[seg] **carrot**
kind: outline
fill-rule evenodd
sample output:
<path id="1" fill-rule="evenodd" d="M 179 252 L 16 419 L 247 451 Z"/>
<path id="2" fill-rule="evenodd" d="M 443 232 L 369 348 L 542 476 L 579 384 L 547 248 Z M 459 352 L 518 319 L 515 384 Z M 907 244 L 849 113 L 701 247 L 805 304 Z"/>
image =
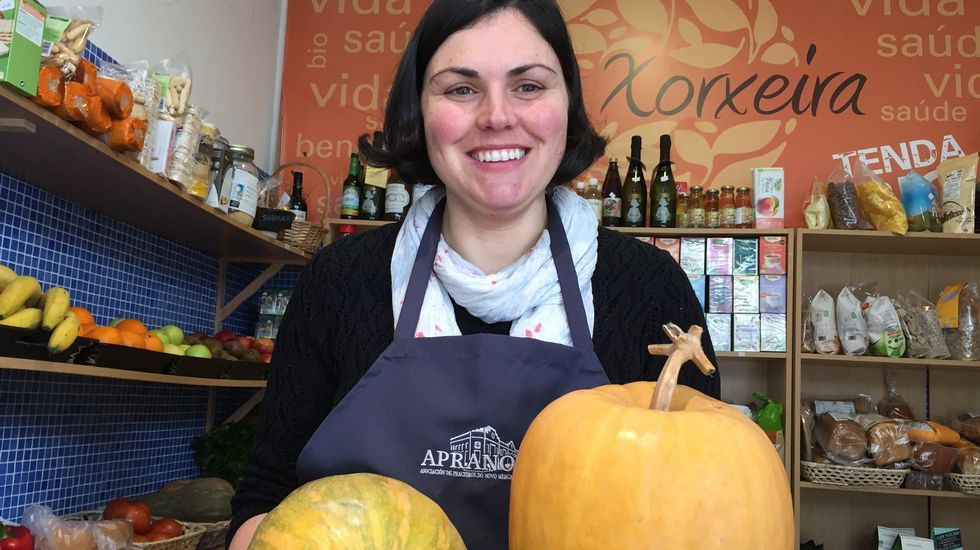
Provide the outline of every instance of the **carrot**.
<path id="1" fill-rule="evenodd" d="M 113 149 L 117 151 L 142 151 L 147 126 L 145 122 L 134 118 L 127 118 L 122 120 L 113 120 L 111 124 L 111 128 L 108 135 L 108 145 Z"/>
<path id="2" fill-rule="evenodd" d="M 101 99 L 103 104 L 114 119 L 120 120 L 129 117 L 133 108 L 134 103 L 132 91 L 128 85 L 122 81 L 105 77 L 98 77 L 96 81 L 96 92 Z"/>
<path id="3" fill-rule="evenodd" d="M 88 113 L 88 94 L 84 85 L 77 82 L 65 82 L 63 101 L 53 109 L 53 112 L 63 119 L 70 121 L 83 121 Z"/>
<path id="4" fill-rule="evenodd" d="M 96 81 L 98 72 L 96 66 L 92 63 L 85 59 L 81 59 L 77 67 L 73 80 L 84 85 L 89 95 L 94 95 L 96 92 Z"/>
<path id="5" fill-rule="evenodd" d="M 112 121 L 99 96 L 91 96 L 88 101 L 88 114 L 84 120 L 80 124 L 80 126 L 91 133 L 98 134 L 108 131 L 112 125 Z"/>
<path id="6" fill-rule="evenodd" d="M 45 107 L 53 108 L 61 104 L 64 94 L 64 75 L 56 66 L 41 66 L 39 73 L 37 95 L 34 100 L 36 103 Z"/>

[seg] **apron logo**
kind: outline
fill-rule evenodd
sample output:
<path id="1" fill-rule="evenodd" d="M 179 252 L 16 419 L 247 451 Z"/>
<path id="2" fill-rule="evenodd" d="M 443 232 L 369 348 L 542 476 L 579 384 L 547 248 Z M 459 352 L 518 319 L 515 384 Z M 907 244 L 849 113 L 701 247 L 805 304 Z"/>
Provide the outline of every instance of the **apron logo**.
<path id="1" fill-rule="evenodd" d="M 475 478 L 510 480 L 518 450 L 512 441 L 504 443 L 491 425 L 466 432 L 451 438 L 449 444 L 449 450 L 427 450 L 421 464 L 420 474 Z"/>

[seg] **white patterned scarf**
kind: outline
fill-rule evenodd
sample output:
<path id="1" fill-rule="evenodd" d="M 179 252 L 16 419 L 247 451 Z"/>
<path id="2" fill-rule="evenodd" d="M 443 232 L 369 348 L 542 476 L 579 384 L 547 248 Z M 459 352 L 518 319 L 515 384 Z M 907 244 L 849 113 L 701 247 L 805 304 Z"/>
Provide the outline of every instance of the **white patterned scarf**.
<path id="1" fill-rule="evenodd" d="M 419 321 L 415 331 L 415 338 L 461 335 L 450 298 L 486 323 L 513 321 L 509 334 L 514 337 L 525 337 L 572 346 L 572 339 L 550 246 L 550 235 L 546 228 L 536 244 L 516 262 L 497 273 L 485 274 L 449 247 L 441 236 L 433 268 L 426 290 Z M 597 259 L 597 220 L 589 204 L 570 189 L 560 186 L 553 190 L 554 201 L 567 236 L 590 331 L 594 323 L 594 308 L 591 282 Z M 435 187 L 424 194 L 410 209 L 397 237 L 391 263 L 391 271 L 394 321 L 397 326 L 413 265 L 428 221 L 436 205 L 446 195 L 443 187 Z"/>

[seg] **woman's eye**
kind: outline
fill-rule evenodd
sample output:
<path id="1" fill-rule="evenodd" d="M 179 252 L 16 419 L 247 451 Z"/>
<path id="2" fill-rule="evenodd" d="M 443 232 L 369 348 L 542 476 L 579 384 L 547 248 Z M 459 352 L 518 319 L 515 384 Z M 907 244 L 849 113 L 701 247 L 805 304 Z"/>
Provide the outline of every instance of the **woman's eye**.
<path id="1" fill-rule="evenodd" d="M 448 96 L 449 95 L 461 96 L 470 95 L 476 92 L 474 89 L 468 86 L 458 86 L 447 91 Z"/>
<path id="2" fill-rule="evenodd" d="M 518 91 L 525 93 L 534 93 L 539 91 L 543 89 L 542 87 L 536 84 L 530 83 L 525 83 L 518 86 Z"/>

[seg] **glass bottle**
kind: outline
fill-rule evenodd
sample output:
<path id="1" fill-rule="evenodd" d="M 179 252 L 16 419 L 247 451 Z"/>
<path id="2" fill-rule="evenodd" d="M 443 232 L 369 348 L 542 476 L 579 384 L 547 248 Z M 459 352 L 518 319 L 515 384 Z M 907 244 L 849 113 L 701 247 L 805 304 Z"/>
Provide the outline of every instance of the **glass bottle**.
<path id="1" fill-rule="evenodd" d="M 706 198 L 704 202 L 705 214 L 705 228 L 719 228 L 719 189 L 709 189 L 706 193 Z"/>
<path id="2" fill-rule="evenodd" d="M 721 187 L 721 192 L 719 200 L 719 227 L 724 228 L 732 228 L 736 227 L 735 218 L 735 190 L 733 186 L 728 185 Z"/>
<path id="3" fill-rule="evenodd" d="M 343 188 L 341 202 L 341 218 L 346 219 L 358 219 L 360 211 L 361 183 L 361 174 L 359 158 L 357 153 L 352 153 L 350 159 L 349 168 L 349 172 L 343 184 Z"/>
<path id="4" fill-rule="evenodd" d="M 593 177 L 589 177 L 589 184 L 584 194 L 584 197 L 590 205 L 595 213 L 598 223 L 602 224 L 602 196 L 597 178 Z"/>
<path id="5" fill-rule="evenodd" d="M 586 189 L 586 185 L 585 182 L 580 180 L 575 185 L 574 190 L 578 196 L 583 197 Z"/>
<path id="6" fill-rule="evenodd" d="M 388 221 L 400 221 L 404 216 L 408 209 L 410 202 L 410 195 L 406 185 L 397 174 L 394 170 L 390 170 L 388 180 L 385 191 L 385 208 L 384 219 Z"/>
<path id="7" fill-rule="evenodd" d="M 288 206 L 288 210 L 294 213 L 296 220 L 307 221 L 307 204 L 303 197 L 303 174 L 300 172 L 292 172 L 293 178 L 293 186 Z"/>
<path id="8" fill-rule="evenodd" d="M 642 138 L 638 135 L 633 135 L 631 141 L 631 153 L 630 160 L 623 189 L 623 227 L 645 227 L 647 210 L 647 191 L 641 158 Z"/>
<path id="9" fill-rule="evenodd" d="M 735 199 L 736 212 L 735 213 L 735 226 L 738 228 L 750 228 L 754 227 L 754 207 L 751 195 L 751 190 L 747 187 L 738 187 Z"/>
<path id="10" fill-rule="evenodd" d="M 258 192 L 259 170 L 253 161 L 254 157 L 254 150 L 250 147 L 243 145 L 230 145 L 229 150 L 232 157 L 232 164 L 226 173 L 222 187 L 223 198 L 227 200 L 228 213 L 230 217 L 245 225 L 251 225 L 258 205 Z"/>
<path id="11" fill-rule="evenodd" d="M 608 227 L 616 227 L 621 225 L 622 221 L 622 188 L 621 179 L 618 170 L 618 163 L 617 159 L 612 159 L 608 168 L 603 185 L 603 196 L 602 225 Z"/>
<path id="12" fill-rule="evenodd" d="M 383 213 L 383 189 L 372 184 L 363 183 L 362 188 L 362 193 L 359 212 L 359 219 L 366 220 L 381 220 Z"/>
<path id="13" fill-rule="evenodd" d="M 677 194 L 676 207 L 676 228 L 684 228 L 688 227 L 687 212 L 688 200 L 688 196 L 686 192 L 681 192 Z"/>
<path id="14" fill-rule="evenodd" d="M 704 200 L 702 194 L 702 186 L 692 186 L 688 197 L 687 214 L 687 226 L 690 228 L 705 228 L 705 213 Z"/>
<path id="15" fill-rule="evenodd" d="M 670 136 L 665 134 L 660 136 L 660 161 L 656 167 L 652 182 L 651 213 L 651 227 L 669 228 L 676 226 L 676 205 L 677 191 L 671 167 L 670 154 L 671 141 Z"/>

